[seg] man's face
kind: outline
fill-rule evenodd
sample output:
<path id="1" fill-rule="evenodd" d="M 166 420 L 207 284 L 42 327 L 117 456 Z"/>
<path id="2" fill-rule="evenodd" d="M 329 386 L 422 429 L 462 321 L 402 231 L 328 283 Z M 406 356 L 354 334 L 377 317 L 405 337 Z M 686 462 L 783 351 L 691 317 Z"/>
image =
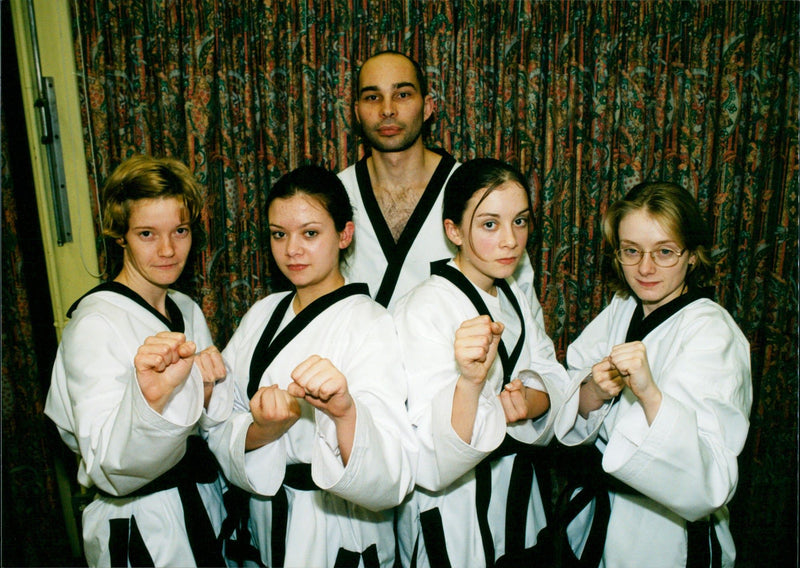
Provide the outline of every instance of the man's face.
<path id="1" fill-rule="evenodd" d="M 421 144 L 421 134 L 424 123 L 430 116 L 433 110 L 432 100 L 430 96 L 422 96 L 413 64 L 403 56 L 396 54 L 382 54 L 366 61 L 360 70 L 358 98 L 354 106 L 356 119 L 361 126 L 365 137 L 374 150 L 381 152 L 398 152 L 406 150 L 418 142 Z"/>

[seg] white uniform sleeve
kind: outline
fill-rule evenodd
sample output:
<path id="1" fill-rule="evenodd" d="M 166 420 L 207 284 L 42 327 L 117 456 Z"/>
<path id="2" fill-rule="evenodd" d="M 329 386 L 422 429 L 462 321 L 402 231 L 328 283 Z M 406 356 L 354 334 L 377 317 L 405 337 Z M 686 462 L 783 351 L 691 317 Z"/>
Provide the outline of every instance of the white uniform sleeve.
<path id="1" fill-rule="evenodd" d="M 138 489 L 175 465 L 185 453 L 186 439 L 193 431 L 203 407 L 202 388 L 189 381 L 174 393 L 161 415 L 146 403 L 137 382 L 133 361 L 139 342 L 134 333 L 124 334 L 117 325 L 103 314 L 92 313 L 73 322 L 65 332 L 54 371 L 53 397 L 62 400 L 61 405 L 69 404 L 71 408 L 53 417 L 62 432 L 68 431 L 75 437 L 70 446 L 79 451 L 86 478 L 81 483 L 93 483 L 103 490 L 114 495 L 124 495 Z"/>
<path id="2" fill-rule="evenodd" d="M 554 434 L 554 426 L 557 415 L 565 400 L 565 392 L 570 382 L 566 371 L 556 358 L 553 342 L 537 319 L 533 317 L 525 320 L 526 328 L 526 347 L 531 351 L 529 369 L 533 373 L 533 377 L 521 380 L 526 387 L 544 391 L 549 395 L 550 408 L 541 416 L 534 420 L 526 420 L 508 425 L 508 434 L 522 443 L 541 445 L 545 445 L 550 442 Z M 527 305 L 521 301 L 521 306 L 524 310 L 529 309 Z"/>
<path id="3" fill-rule="evenodd" d="M 416 431 L 420 451 L 417 475 L 417 484 L 431 491 L 441 490 L 470 470 L 501 444 L 506 432 L 505 414 L 494 390 L 502 376 L 499 358 L 494 363 L 481 394 L 470 445 L 463 441 L 454 430 L 451 423 L 453 397 L 459 372 L 454 357 L 455 330 L 462 323 L 460 314 L 448 312 L 449 307 L 438 300 L 437 295 L 422 288 L 418 288 L 399 302 L 394 314 L 400 340 L 409 383 L 408 411 Z"/>
<path id="4" fill-rule="evenodd" d="M 227 419 L 231 412 L 233 403 L 233 381 L 227 378 L 217 383 L 214 388 L 207 409 L 203 409 L 199 424 L 203 432 Z M 213 344 L 211 336 L 204 316 L 199 306 L 193 303 L 192 322 L 187 322 L 193 329 L 192 340 L 196 343 L 198 352 L 202 351 Z M 196 365 L 192 368 L 192 373 L 187 383 L 191 381 L 203 392 L 202 375 Z"/>
<path id="5" fill-rule="evenodd" d="M 312 459 L 312 477 L 319 487 L 354 503 L 375 511 L 397 506 L 414 487 L 417 452 L 416 443 L 405 407 L 406 385 L 397 337 L 391 316 L 384 309 L 374 305 L 379 316 L 364 322 L 366 327 L 357 331 L 363 341 L 350 354 L 345 368 L 339 370 L 346 376 L 350 393 L 355 401 L 357 420 L 353 446 L 347 466 L 343 466 L 339 451 L 334 424 L 328 416 L 316 409 L 316 433 Z"/>
<path id="6" fill-rule="evenodd" d="M 654 378 L 664 394 L 661 408 L 649 429 L 640 405 L 634 405 L 617 420 L 604 455 L 603 466 L 606 471 L 690 521 L 703 517 L 727 503 L 734 493 L 738 479 L 737 457 L 743 447 L 749 427 L 749 414 L 752 397 L 750 373 L 749 346 L 741 333 L 729 317 L 723 318 L 718 312 L 693 318 L 683 330 L 675 354 L 664 368 L 654 370 Z"/>
<path id="7" fill-rule="evenodd" d="M 263 301 L 256 304 L 245 314 L 233 336 L 222 353 L 228 372 L 227 379 L 214 388 L 224 387 L 221 393 L 232 398 L 232 410 L 226 418 L 211 427 L 208 434 L 209 447 L 215 455 L 226 478 L 232 483 L 253 493 L 269 496 L 274 495 L 280 487 L 285 476 L 286 452 L 283 438 L 257 449 L 245 453 L 246 434 L 253 419 L 250 409 L 247 388 L 249 380 L 249 366 L 254 345 L 258 340 L 257 336 L 264 324 L 261 320 L 265 317 L 264 308 L 267 304 Z"/>
<path id="8" fill-rule="evenodd" d="M 557 413 L 555 424 L 555 434 L 559 441 L 568 446 L 592 443 L 612 406 L 610 400 L 593 412 L 585 419 L 579 415 L 579 406 L 580 386 L 591 378 L 591 367 L 609 355 L 614 339 L 612 325 L 617 316 L 615 309 L 617 304 L 613 303 L 589 323 L 580 335 L 567 349 L 567 365 L 569 376 L 569 381 L 565 394 L 565 401 Z"/>

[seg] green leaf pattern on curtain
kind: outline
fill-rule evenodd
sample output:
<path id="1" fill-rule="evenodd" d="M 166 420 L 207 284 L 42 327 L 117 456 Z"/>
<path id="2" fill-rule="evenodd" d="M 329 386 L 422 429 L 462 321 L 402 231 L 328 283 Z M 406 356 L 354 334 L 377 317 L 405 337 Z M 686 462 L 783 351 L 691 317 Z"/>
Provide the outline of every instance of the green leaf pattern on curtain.
<path id="1" fill-rule="evenodd" d="M 263 198 L 277 177 L 306 161 L 340 170 L 362 155 L 351 111 L 355 68 L 373 52 L 391 47 L 421 60 L 437 104 L 430 139 L 460 159 L 489 155 L 512 162 L 531 178 L 536 219 L 530 249 L 548 329 L 562 358 L 567 345 L 609 301 L 599 223 L 608 206 L 640 180 L 666 179 L 681 183 L 696 195 L 714 231 L 718 299 L 733 315 L 751 341 L 755 398 L 752 433 L 743 457 L 741 482 L 733 507 L 742 563 L 779 559 L 780 550 L 794 542 L 794 467 L 796 463 L 797 324 L 798 4 L 791 2 L 719 1 L 701 2 L 413 0 L 149 0 L 90 0 L 73 3 L 76 62 L 81 73 L 85 135 L 92 188 L 98 188 L 116 164 L 133 153 L 169 154 L 185 161 L 208 190 L 203 218 L 209 236 L 185 285 L 201 302 L 217 341 L 222 347 L 249 306 L 270 290 Z"/>

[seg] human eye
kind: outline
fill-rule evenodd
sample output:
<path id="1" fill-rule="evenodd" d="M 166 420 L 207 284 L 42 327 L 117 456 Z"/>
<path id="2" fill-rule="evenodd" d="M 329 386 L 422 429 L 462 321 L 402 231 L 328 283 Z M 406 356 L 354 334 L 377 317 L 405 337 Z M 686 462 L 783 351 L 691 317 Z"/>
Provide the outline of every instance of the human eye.
<path id="1" fill-rule="evenodd" d="M 189 227 L 180 227 L 176 229 L 177 236 L 182 237 L 187 237 L 189 236 L 191 231 Z"/>
<path id="2" fill-rule="evenodd" d="M 514 225 L 518 227 L 527 227 L 529 223 L 529 220 L 527 216 L 523 216 L 516 218 L 514 221 Z"/>
<path id="3" fill-rule="evenodd" d="M 148 230 L 142 230 L 137 233 L 139 237 L 143 239 L 147 239 L 151 238 L 153 234 L 152 231 Z"/>
<path id="4" fill-rule="evenodd" d="M 661 248 L 656 251 L 657 257 L 661 260 L 672 260 L 677 256 L 677 252 L 669 248 Z"/>
<path id="5" fill-rule="evenodd" d="M 497 226 L 497 222 L 493 220 L 487 220 L 489 221 L 485 221 L 482 225 L 483 228 L 489 230 L 494 230 Z"/>
<path id="6" fill-rule="evenodd" d="M 318 235 L 318 231 L 314 230 L 306 230 L 305 232 L 305 236 L 308 238 L 313 238 L 317 236 Z"/>
<path id="7" fill-rule="evenodd" d="M 378 95 L 374 93 L 367 93 L 362 96 L 362 101 L 369 102 L 374 102 L 378 100 Z"/>
<path id="8" fill-rule="evenodd" d="M 282 231 L 276 230 L 270 231 L 270 235 L 273 240 L 278 240 L 284 237 L 285 233 Z"/>
<path id="9" fill-rule="evenodd" d="M 632 259 L 640 257 L 642 253 L 639 249 L 632 247 L 625 247 L 620 249 L 620 252 L 624 257 Z"/>

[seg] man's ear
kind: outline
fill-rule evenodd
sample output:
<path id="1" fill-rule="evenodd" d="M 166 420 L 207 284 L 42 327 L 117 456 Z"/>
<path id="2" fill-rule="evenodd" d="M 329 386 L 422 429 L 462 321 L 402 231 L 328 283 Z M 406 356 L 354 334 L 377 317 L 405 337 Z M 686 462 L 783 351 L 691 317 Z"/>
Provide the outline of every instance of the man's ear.
<path id="1" fill-rule="evenodd" d="M 359 115 L 359 103 L 357 99 L 353 104 L 353 115 L 356 122 L 360 127 L 361 123 Z"/>
<path id="2" fill-rule="evenodd" d="M 434 112 L 435 108 L 435 104 L 432 96 L 429 94 L 424 97 L 424 105 L 423 109 L 424 117 L 423 122 L 428 120 Z"/>
<path id="3" fill-rule="evenodd" d="M 460 228 L 453 221 L 449 219 L 444 219 L 444 227 L 447 238 L 456 246 L 459 247 L 463 245 L 463 239 Z"/>

